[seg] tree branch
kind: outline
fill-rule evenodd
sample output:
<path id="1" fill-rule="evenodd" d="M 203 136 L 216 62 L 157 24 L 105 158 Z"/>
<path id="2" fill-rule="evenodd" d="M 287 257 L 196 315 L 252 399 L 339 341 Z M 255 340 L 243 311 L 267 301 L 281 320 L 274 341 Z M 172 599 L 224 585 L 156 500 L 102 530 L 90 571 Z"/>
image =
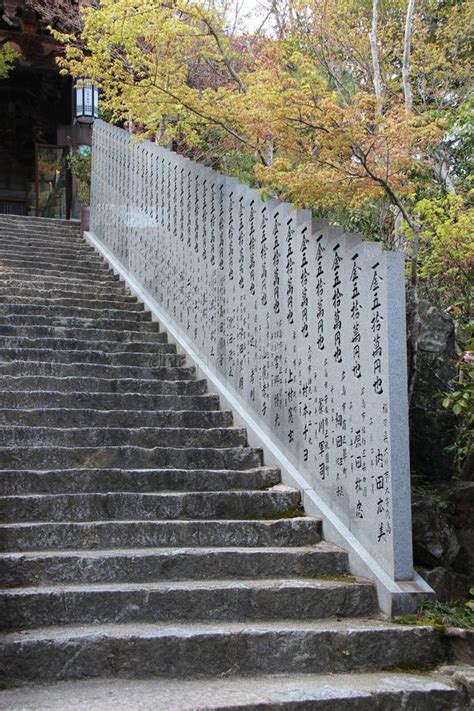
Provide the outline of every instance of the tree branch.
<path id="1" fill-rule="evenodd" d="M 411 43 L 413 24 L 413 17 L 415 4 L 415 0 L 408 0 L 408 4 L 406 17 L 404 41 L 404 47 L 402 65 L 402 76 L 405 104 L 407 111 L 411 111 L 413 106 L 413 100 L 409 77 L 410 65 Z"/>

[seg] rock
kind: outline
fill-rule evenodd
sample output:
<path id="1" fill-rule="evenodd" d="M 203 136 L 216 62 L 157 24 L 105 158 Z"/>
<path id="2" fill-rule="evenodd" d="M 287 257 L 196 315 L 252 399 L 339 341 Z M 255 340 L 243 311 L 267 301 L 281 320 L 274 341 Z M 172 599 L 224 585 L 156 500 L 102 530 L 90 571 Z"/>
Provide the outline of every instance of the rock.
<path id="1" fill-rule="evenodd" d="M 416 565 L 432 568 L 434 566 L 449 566 L 456 558 L 460 550 L 460 546 L 455 529 L 449 518 L 449 507 L 444 503 L 431 500 L 413 502 L 412 513 L 414 556 Z"/>
<path id="2" fill-rule="evenodd" d="M 440 566 L 431 570 L 421 572 L 422 576 L 435 592 L 436 599 L 442 602 L 454 602 L 465 599 L 469 596 L 470 581 L 469 577 L 455 572 L 446 568 Z"/>
<path id="3" fill-rule="evenodd" d="M 447 628 L 445 633 L 453 658 L 465 664 L 473 666 L 474 664 L 474 630 L 452 627 L 451 628 Z"/>
<path id="4" fill-rule="evenodd" d="M 463 480 L 470 481 L 474 481 L 474 450 L 471 450 L 466 457 L 463 463 L 462 468 L 461 476 Z"/>
<path id="5" fill-rule="evenodd" d="M 474 669 L 465 668 L 461 670 L 456 671 L 453 677 L 453 681 L 457 684 L 464 687 L 468 693 L 472 701 L 474 702 Z"/>
<path id="6" fill-rule="evenodd" d="M 421 332 L 419 346 L 417 379 L 410 414 L 410 451 L 412 470 L 430 479 L 438 480 L 449 479 L 455 474 L 454 453 L 445 450 L 455 442 L 457 418 L 449 411 L 442 407 L 440 395 L 448 390 L 449 384 L 456 375 L 455 358 L 454 324 L 449 316 L 425 299 L 420 299 Z"/>
<path id="7" fill-rule="evenodd" d="M 474 582 L 474 482 L 467 482 L 462 481 L 456 482 L 455 486 L 448 495 L 447 499 L 448 505 L 453 509 L 452 520 L 460 546 L 459 553 L 453 564 L 454 569 L 459 572 L 468 575 Z"/>

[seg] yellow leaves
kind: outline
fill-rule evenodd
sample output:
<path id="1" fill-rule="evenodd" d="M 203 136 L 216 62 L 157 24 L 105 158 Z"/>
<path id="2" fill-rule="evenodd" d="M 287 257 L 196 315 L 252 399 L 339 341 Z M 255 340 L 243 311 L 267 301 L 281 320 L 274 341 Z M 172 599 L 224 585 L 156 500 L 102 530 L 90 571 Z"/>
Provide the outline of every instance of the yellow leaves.
<path id="1" fill-rule="evenodd" d="M 10 43 L 6 43 L 0 47 L 0 79 L 5 78 L 13 67 L 15 60 L 21 55 Z"/>
<path id="2" fill-rule="evenodd" d="M 422 199 L 416 204 L 415 211 L 416 217 L 423 225 L 421 237 L 421 264 L 420 275 L 425 281 L 429 289 L 435 286 L 438 296 L 443 296 L 446 302 L 461 301 L 469 302 L 474 266 L 474 208 L 468 204 L 467 198 L 460 195 L 450 194 L 441 198 Z"/>
<path id="3" fill-rule="evenodd" d="M 258 165 L 255 173 L 260 183 L 300 204 L 359 209 L 390 190 L 406 202 L 416 199 L 420 172 L 429 169 L 433 148 L 440 140 L 443 125 L 421 106 L 419 95 L 450 94 L 451 78 L 443 75 L 442 62 L 447 61 L 457 82 L 466 69 L 453 66 L 454 57 L 463 58 L 464 39 L 457 45 L 456 32 L 463 36 L 467 10 L 458 10 L 435 31 L 420 12 L 415 19 L 413 74 L 417 79 L 416 111 L 408 114 L 403 104 L 400 70 L 406 0 L 383 0 L 380 11 L 378 41 L 384 89 L 383 102 L 374 97 L 369 35 L 372 3 L 353 0 L 294 0 L 294 10 L 299 14 L 290 35 L 282 41 L 266 37 L 229 37 L 224 30 L 224 19 L 211 0 L 173 0 L 170 4 L 154 0 L 102 0 L 99 7 L 89 7 L 84 14 L 84 30 L 79 44 L 65 35 L 66 53 L 59 63 L 74 75 L 92 77 L 102 88 L 102 105 L 111 110 L 114 120 L 132 120 L 148 135 L 159 133 L 165 141 L 177 140 L 189 150 L 206 146 L 218 155 L 228 147 L 248 153 L 250 166 L 255 156 L 264 159 L 271 147 L 275 158 L 272 166 Z M 433 88 L 438 76 L 441 89 Z"/>

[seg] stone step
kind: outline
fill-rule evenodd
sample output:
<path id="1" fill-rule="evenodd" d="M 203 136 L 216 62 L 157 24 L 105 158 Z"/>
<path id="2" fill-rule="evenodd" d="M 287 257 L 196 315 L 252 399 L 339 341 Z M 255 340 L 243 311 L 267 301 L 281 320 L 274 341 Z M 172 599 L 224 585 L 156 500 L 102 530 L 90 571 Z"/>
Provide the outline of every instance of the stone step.
<path id="1" fill-rule="evenodd" d="M 22 244 L 13 241 L 10 245 L 0 241 L 0 260 L 7 259 L 22 260 L 26 259 L 31 261 L 33 255 L 41 263 L 46 262 L 50 264 L 63 263 L 67 264 L 71 267 L 89 265 L 93 268 L 101 267 L 109 269 L 105 262 L 94 250 L 86 248 L 82 249 L 74 248 L 71 249 L 45 246 L 41 248 L 33 242 Z"/>
<path id="2" fill-rule="evenodd" d="M 91 709 L 103 711 L 129 711 L 134 708 L 143 711 L 279 711 L 402 711 L 468 711 L 469 705 L 462 690 L 427 674 L 383 672 L 332 675 L 294 674 L 188 679 L 165 678 L 157 679 L 103 679 L 63 681 L 46 684 L 27 684 L 0 692 L 0 705 L 8 711 L 45 709 L 56 711 Z"/>
<path id="3" fill-rule="evenodd" d="M 206 393 L 194 395 L 160 395 L 132 393 L 92 392 L 76 392 L 38 391 L 0 390 L 0 401 L 6 409 L 33 409 L 38 408 L 42 410 L 55 409 L 64 409 L 70 412 L 74 409 L 145 411 L 176 410 L 180 411 L 193 410 L 219 410 L 219 398 L 215 395 Z M 201 383 L 203 381 L 192 381 Z"/>
<path id="4" fill-rule="evenodd" d="M 31 339 L 18 337 L 0 336 L 0 347 L 3 362 L 22 360 L 27 360 L 67 362 L 72 359 L 76 362 L 93 362 L 99 360 L 113 364 L 117 360 L 124 364 L 131 364 L 140 365 L 140 360 L 146 360 L 146 364 L 153 364 L 155 356 L 163 354 L 176 354 L 176 345 L 163 342 L 124 343 L 109 341 L 91 343 L 90 341 L 83 340 L 55 338 Z M 129 361 L 130 357 L 135 360 Z"/>
<path id="5" fill-rule="evenodd" d="M 48 241 L 47 237 L 39 239 L 26 236 L 17 233 L 13 239 L 8 237 L 5 232 L 0 230 L 0 255 L 17 255 L 22 257 L 26 254 L 31 256 L 32 252 L 36 255 L 47 257 L 64 257 L 68 259 L 76 260 L 83 255 L 95 261 L 105 263 L 102 257 L 90 246 L 84 241 L 81 243 L 77 242 L 70 245 L 62 243 L 54 239 Z"/>
<path id="6" fill-rule="evenodd" d="M 23 225 L 11 222 L 0 222 L 0 232 L 13 238 L 17 237 L 27 237 L 31 239 L 44 239 L 56 240 L 60 243 L 73 243 L 77 242 L 84 243 L 84 238 L 80 230 L 74 229 L 64 229 L 57 226 L 48 226 L 46 229 L 43 225 L 35 224 Z"/>
<path id="7" fill-rule="evenodd" d="M 38 227 L 42 230 L 49 232 L 56 229 L 62 234 L 68 234 L 70 231 L 82 235 L 79 222 L 78 221 L 68 220 L 57 218 L 47 218 L 31 216 L 0 215 L 0 225 L 15 225 L 19 227 L 29 228 Z"/>
<path id="8" fill-rule="evenodd" d="M 4 630 L 23 630 L 56 625 L 128 624 L 183 622 L 246 622 L 268 620 L 315 620 L 333 617 L 364 617 L 373 614 L 377 608 L 373 583 L 295 578 L 285 577 L 277 579 L 187 580 L 132 583 L 73 584 L 25 588 L 16 588 L 0 592 L 0 615 Z"/>
<path id="9" fill-rule="evenodd" d="M 63 351 L 44 348 L 27 350 L 21 349 L 0 349 L 0 375 L 41 375 L 53 375 L 59 377 L 67 377 L 72 375 L 83 376 L 121 378 L 142 378 L 146 380 L 157 377 L 173 380 L 180 378 L 188 379 L 195 373 L 185 365 L 186 355 L 170 352 L 173 348 L 166 345 L 167 352 L 152 353 L 126 352 L 108 353 L 95 350 Z"/>
<path id="10" fill-rule="evenodd" d="M 18 366 L 21 372 L 27 368 L 26 364 L 32 363 L 32 373 L 39 363 L 48 364 L 68 365 L 72 364 L 118 366 L 128 368 L 135 368 L 148 370 L 155 368 L 184 366 L 185 356 L 176 353 L 176 347 L 172 344 L 160 344 L 156 346 L 156 353 L 127 352 L 120 351 L 111 353 L 98 350 L 66 350 L 41 348 L 37 349 L 10 349 L 2 348 L 2 343 L 0 337 L 0 363 L 8 369 L 8 366 Z M 8 374 L 20 374 L 15 368 Z M 143 370 L 135 370 L 136 375 L 143 374 Z M 99 372 L 94 370 L 90 372 Z"/>
<path id="11" fill-rule="evenodd" d="M 4 523 L 81 521 L 86 522 L 105 520 L 125 521 L 130 520 L 195 520 L 252 518 L 262 516 L 274 518 L 281 514 L 296 509 L 300 503 L 300 492 L 280 484 L 267 490 L 249 490 L 206 492 L 161 492 L 157 493 L 111 492 L 104 493 L 13 496 L 0 497 L 0 521 Z"/>
<path id="12" fill-rule="evenodd" d="M 57 289 L 61 289 L 70 288 L 71 293 L 82 291 L 102 293 L 107 292 L 113 293 L 115 286 L 117 290 L 115 293 L 123 293 L 123 285 L 121 281 L 110 276 L 102 279 L 92 278 L 85 278 L 83 274 L 81 279 L 70 274 L 46 274 L 42 273 L 36 274 L 16 271 L 1 272 L 1 281 L 3 285 L 7 286 L 12 283 L 17 284 L 24 288 L 34 289 L 51 287 Z"/>
<path id="13" fill-rule="evenodd" d="M 62 249 L 75 250 L 85 250 L 90 251 L 90 247 L 83 237 L 72 234 L 59 236 L 57 232 L 53 231 L 50 233 L 24 230 L 13 227 L 6 228 L 0 224 L 0 245 L 11 246 L 18 246 L 21 248 L 28 246 L 32 249 L 47 247 L 57 247 Z"/>
<path id="14" fill-rule="evenodd" d="M 134 548 L 183 547 L 195 549 L 205 547 L 217 547 L 221 548 L 290 547 L 311 546 L 319 543 L 321 539 L 321 521 L 307 517 L 297 517 L 271 520 L 225 520 L 113 521 L 5 524 L 0 526 L 0 550 L 11 552 L 75 550 L 96 550 Z"/>
<path id="15" fill-rule="evenodd" d="M 72 242 L 68 241 L 62 243 L 54 238 L 50 239 L 46 237 L 40 238 L 33 238 L 17 233 L 13 235 L 0 230 L 0 261 L 4 258 L 31 259 L 37 255 L 41 262 L 53 261 L 57 259 L 70 261 L 71 265 L 80 265 L 81 257 L 90 264 L 101 265 L 107 264 L 102 257 L 81 241 Z"/>
<path id="16" fill-rule="evenodd" d="M 132 432 L 138 429 L 169 428 L 229 428 L 234 425 L 231 411 L 213 410 L 159 410 L 111 410 L 52 408 L 35 409 L 31 410 L 7 408 L 0 410 L 0 440 L 4 442 L 8 439 L 8 430 L 12 431 L 11 439 L 25 445 L 31 437 L 41 437 L 41 443 L 45 444 L 53 440 L 76 439 L 76 428 L 93 428 L 98 430 L 92 439 L 100 444 L 106 444 L 107 436 L 100 440 L 104 434 L 102 427 L 111 431 L 115 428 L 132 428 Z M 68 429 L 52 434 L 48 430 L 52 428 L 63 428 L 66 424 Z M 91 447 L 91 432 L 87 430 L 84 434 Z M 129 440 L 125 432 L 124 433 L 124 442 Z M 159 431 L 159 440 L 164 434 Z M 191 430 L 188 437 L 194 437 Z M 185 437 L 188 431 L 179 436 Z M 71 432 L 75 435 L 66 434 Z"/>
<path id="17" fill-rule="evenodd" d="M 436 664 L 442 659 L 444 650 L 441 634 L 432 627 L 412 627 L 369 620 L 332 620 L 319 622 L 309 621 L 227 622 L 211 623 L 116 625 L 96 625 L 64 628 L 56 627 L 3 635 L 0 639 L 0 663 L 4 671 L 4 679 L 55 679 L 107 677 L 140 678 L 166 676 L 185 678 L 201 676 L 217 676 L 302 673 L 340 673 L 374 671 L 404 666 L 415 668 Z"/>
<path id="18" fill-rule="evenodd" d="M 78 244 L 87 244 L 80 231 L 71 230 L 67 231 L 59 230 L 54 228 L 50 228 L 46 230 L 38 229 L 38 226 L 31 226 L 25 227 L 20 225 L 0 223 L 0 235 L 12 242 L 16 241 L 17 239 L 46 240 L 57 242 L 59 244 L 73 245 Z"/>
<path id="19" fill-rule="evenodd" d="M 83 329 L 88 328 L 96 330 L 117 330 L 134 331 L 142 333 L 151 333 L 160 331 L 158 322 L 140 321 L 133 319 L 127 319 L 127 312 L 124 312 L 123 318 L 110 318 L 104 317 L 86 318 L 71 316 L 59 316 L 25 315 L 18 314 L 8 316 L 4 315 L 0 315 L 0 326 L 6 327 L 11 326 L 18 328 L 25 326 L 71 328 Z"/>
<path id="20" fill-rule="evenodd" d="M 113 274 L 108 266 L 102 261 L 98 261 L 86 255 L 74 262 L 67 260 L 51 257 L 42 259 L 40 255 L 30 252 L 26 254 L 26 250 L 24 256 L 19 256 L 0 254 L 0 269 L 7 272 L 11 270 L 30 271 L 31 269 L 35 273 L 39 270 L 47 274 L 51 271 L 55 273 L 59 273 L 63 274 L 65 272 L 78 275 L 83 275 L 89 279 L 93 277 L 100 279 L 107 277 Z"/>
<path id="21" fill-rule="evenodd" d="M 195 469 L 243 469 L 259 467 L 263 464 L 261 450 L 243 447 L 225 448 L 184 448 L 164 447 L 144 448 L 133 446 L 83 447 L 15 447 L 11 448 L 0 448 L 0 460 L 5 469 L 53 469 L 76 468 L 128 468 L 148 469 L 152 468 Z"/>
<path id="22" fill-rule="evenodd" d="M 178 355 L 162 355 L 161 358 L 168 364 L 150 368 L 137 366 L 117 365 L 112 365 L 97 363 L 68 363 L 25 361 L 20 361 L 12 363 L 0 364 L 0 386 L 3 376 L 19 377 L 24 376 L 29 377 L 36 376 L 64 378 L 75 377 L 106 378 L 115 380 L 124 379 L 136 379 L 140 381 L 145 381 L 158 379 L 163 380 L 191 380 L 195 374 L 195 368 L 183 366 L 184 356 Z"/>
<path id="23" fill-rule="evenodd" d="M 84 308 L 97 310 L 100 309 L 115 310 L 119 309 L 126 313 L 143 312 L 144 308 L 143 304 L 131 300 L 127 301 L 119 297 L 115 300 L 106 297 L 102 298 L 92 295 L 92 298 L 71 298 L 71 295 L 57 297 L 53 295 L 49 295 L 47 291 L 42 293 L 38 290 L 35 295 L 23 295 L 3 293 L 0 292 L 0 305 L 9 304 L 20 305 L 24 307 L 35 307 L 39 306 L 55 308 L 58 307 Z M 35 290 L 31 290 L 33 294 Z"/>
<path id="24" fill-rule="evenodd" d="M 124 285 L 120 281 L 96 288 L 87 284 L 84 285 L 79 282 L 58 285 L 56 282 L 48 280 L 41 280 L 32 284 L 26 283 L 7 276 L 0 284 L 0 293 L 4 299 L 13 295 L 21 297 L 57 298 L 90 299 L 106 299 L 117 300 L 121 302 L 131 302 L 136 303 L 136 298 L 127 291 Z"/>
<path id="25" fill-rule="evenodd" d="M 200 395 L 207 392 L 207 384 L 205 380 L 184 379 L 166 380 L 156 379 L 152 380 L 124 379 L 111 379 L 95 377 L 65 377 L 43 376 L 24 376 L 16 377 L 3 375 L 0 380 L 0 391 L 44 391 L 96 393 L 130 393 L 156 395 Z M 175 370 L 179 373 L 179 369 L 169 369 Z"/>
<path id="26" fill-rule="evenodd" d="M 147 348 L 153 343 L 167 343 L 167 334 L 159 331 L 159 327 L 156 323 L 156 330 L 152 332 L 133 331 L 125 329 L 120 330 L 108 329 L 104 330 L 92 327 L 36 326 L 2 325 L 0 322 L 0 343 L 3 337 L 28 338 L 30 339 L 41 338 L 64 339 L 72 339 L 79 342 L 86 341 L 94 343 L 130 344 L 134 348 L 142 342 L 148 344 Z"/>
<path id="27" fill-rule="evenodd" d="M 133 310 L 111 307 L 87 308 L 80 304 L 73 306 L 59 306 L 52 304 L 22 304 L 0 303 L 0 316 L 35 316 L 77 318 L 94 319 L 117 319 L 121 322 L 135 321 L 151 321 L 151 314 L 145 311 Z"/>
<path id="28" fill-rule="evenodd" d="M 43 231 L 48 232 L 58 230 L 62 235 L 66 235 L 70 233 L 75 233 L 82 235 L 79 221 L 75 220 L 68 220 L 52 218 L 46 218 L 34 216 L 23 216 L 7 214 L 2 214 L 0 217 L 0 226 L 14 225 L 20 228 L 39 228 Z"/>
<path id="29" fill-rule="evenodd" d="M 118 282 L 119 277 L 107 270 L 101 271 L 93 271 L 88 268 L 82 271 L 78 268 L 77 270 L 71 270 L 67 268 L 62 269 L 53 265 L 49 266 L 26 266 L 22 263 L 16 264 L 6 264 L 3 259 L 0 263 L 0 274 L 2 278 L 8 277 L 28 283 L 39 281 L 46 279 L 53 280 L 58 284 L 60 283 L 65 284 L 71 281 L 80 281 L 84 284 L 101 286 Z"/>
<path id="30" fill-rule="evenodd" d="M 348 570 L 347 554 L 335 545 L 323 541 L 312 547 L 282 548 L 214 548 L 210 547 L 188 548 L 149 548 L 118 550 L 52 551 L 25 553 L 11 553 L 0 555 L 0 576 L 6 588 L 45 584 L 49 585 L 75 583 L 80 580 L 82 584 L 113 583 L 135 583 L 170 580 L 195 580 L 249 578 L 257 579 L 274 578 L 331 576 L 337 580 L 340 576 L 344 580 Z"/>
<path id="31" fill-rule="evenodd" d="M 188 491 L 212 491 L 250 489 L 256 490 L 271 487 L 280 482 L 280 474 L 278 469 L 267 467 L 261 467 L 253 469 L 243 470 L 143 469 L 72 469 L 39 471 L 31 470 L 12 470 L 2 469 L 0 481 L 0 495 L 56 494 L 65 493 L 104 493 L 116 491 L 127 492 Z"/>
<path id="32" fill-rule="evenodd" d="M 183 427 L 150 426 L 134 427 L 124 426 L 102 426 L 98 425 L 61 428 L 52 425 L 44 426 L 0 426 L 0 446 L 5 447 L 23 446 L 62 447 L 97 447 L 106 446 L 165 447 L 203 447 L 222 448 L 247 446 L 246 428 L 228 426 L 218 427 L 211 427 L 214 413 L 192 413 L 183 421 Z M 204 427 L 197 426 L 200 419 Z"/>
<path id="33" fill-rule="evenodd" d="M 73 271 L 75 266 L 82 268 L 86 263 L 93 268 L 109 268 L 102 257 L 85 245 L 79 243 L 75 245 L 61 244 L 56 241 L 52 241 L 22 238 L 5 238 L 0 231 L 0 263 L 5 259 L 13 259 L 21 261 L 27 260 L 32 261 L 33 257 L 38 257 L 38 262 L 52 264 L 57 262 L 69 264 Z"/>

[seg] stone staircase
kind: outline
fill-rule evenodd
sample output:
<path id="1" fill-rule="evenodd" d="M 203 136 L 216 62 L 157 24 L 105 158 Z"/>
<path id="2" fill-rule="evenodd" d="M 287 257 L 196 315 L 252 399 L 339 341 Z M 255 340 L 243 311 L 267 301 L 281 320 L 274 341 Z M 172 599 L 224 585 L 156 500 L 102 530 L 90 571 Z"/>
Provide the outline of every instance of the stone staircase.
<path id="1" fill-rule="evenodd" d="M 373 584 L 349 577 L 347 553 L 323 540 L 321 522 L 303 515 L 298 492 L 281 484 L 279 470 L 263 465 L 261 451 L 247 446 L 246 431 L 233 425 L 231 413 L 219 410 L 219 402 L 141 306 L 69 222 L 9 217 L 0 217 L 0 399 L 1 525 L 0 664 L 6 689 L 0 693 L 0 708 L 191 709 L 368 709 L 459 710 L 467 708 L 462 692 L 430 675 L 415 673 L 435 666 L 446 657 L 442 638 L 433 628 L 398 625 L 379 618 Z"/>

